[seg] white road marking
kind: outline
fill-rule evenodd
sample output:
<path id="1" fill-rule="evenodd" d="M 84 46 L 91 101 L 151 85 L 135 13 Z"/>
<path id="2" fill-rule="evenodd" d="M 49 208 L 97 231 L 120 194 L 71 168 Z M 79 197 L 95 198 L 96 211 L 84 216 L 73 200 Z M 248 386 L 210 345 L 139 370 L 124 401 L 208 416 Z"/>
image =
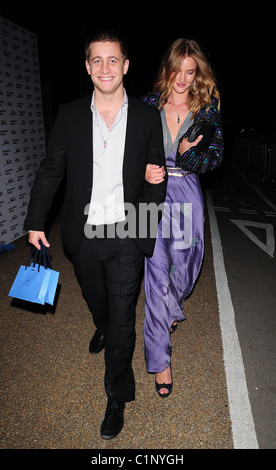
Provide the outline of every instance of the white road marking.
<path id="1" fill-rule="evenodd" d="M 209 216 L 213 251 L 214 266 L 219 309 L 225 368 L 228 393 L 230 415 L 232 423 L 233 440 L 235 449 L 259 449 L 248 393 L 242 355 L 235 323 L 235 316 L 225 268 L 222 246 L 216 217 L 211 195 L 207 190 L 207 204 Z"/>
<path id="2" fill-rule="evenodd" d="M 226 207 L 219 206 L 215 206 L 214 209 L 216 211 L 228 212 L 232 212 L 230 208 Z"/>
<path id="3" fill-rule="evenodd" d="M 246 236 L 260 248 L 273 258 L 274 256 L 275 245 L 274 230 L 273 225 L 268 223 L 264 223 L 253 221 L 246 221 L 234 219 L 230 219 Z M 250 231 L 247 227 L 252 227 L 261 228 L 266 231 L 266 243 L 264 243 Z"/>

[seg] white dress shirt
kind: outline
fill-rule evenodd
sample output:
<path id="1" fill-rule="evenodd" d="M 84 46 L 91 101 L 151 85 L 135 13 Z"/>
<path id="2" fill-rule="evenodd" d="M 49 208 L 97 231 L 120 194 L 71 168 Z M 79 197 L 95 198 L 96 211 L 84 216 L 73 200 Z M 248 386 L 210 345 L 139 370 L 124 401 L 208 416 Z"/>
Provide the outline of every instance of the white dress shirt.
<path id="1" fill-rule="evenodd" d="M 123 178 L 122 174 L 126 132 L 128 104 L 128 98 L 124 89 L 124 98 L 123 103 L 115 118 L 112 128 L 109 130 L 101 115 L 97 109 L 94 102 L 94 92 L 92 97 L 91 108 L 93 115 L 93 124 L 92 128 L 93 136 L 93 180 L 91 200 L 89 206 L 87 223 L 93 225 L 103 225 L 112 224 L 125 220 Z"/>

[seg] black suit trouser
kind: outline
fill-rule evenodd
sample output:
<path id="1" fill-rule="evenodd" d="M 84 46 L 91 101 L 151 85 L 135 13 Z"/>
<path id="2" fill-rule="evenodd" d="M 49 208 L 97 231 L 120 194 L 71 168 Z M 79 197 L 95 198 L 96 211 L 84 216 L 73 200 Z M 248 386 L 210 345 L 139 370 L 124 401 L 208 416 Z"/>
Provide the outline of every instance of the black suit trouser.
<path id="1" fill-rule="evenodd" d="M 135 382 L 131 363 L 135 345 L 135 311 L 142 277 L 144 256 L 142 252 L 136 245 L 134 241 L 128 238 L 122 239 L 118 237 L 110 238 L 105 236 L 102 238 L 96 237 L 88 239 L 84 236 L 79 253 L 73 259 L 75 269 L 82 291 L 93 317 L 94 324 L 98 329 L 103 329 L 106 334 L 105 361 L 106 368 L 105 373 L 105 388 L 108 397 L 120 401 L 130 401 L 135 399 Z"/>

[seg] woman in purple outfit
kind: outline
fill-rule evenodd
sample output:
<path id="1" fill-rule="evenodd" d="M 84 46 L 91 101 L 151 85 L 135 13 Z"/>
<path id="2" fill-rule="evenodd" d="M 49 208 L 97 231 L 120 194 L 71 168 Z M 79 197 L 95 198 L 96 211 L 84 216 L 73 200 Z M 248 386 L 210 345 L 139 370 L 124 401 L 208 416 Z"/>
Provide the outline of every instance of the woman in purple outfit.
<path id="1" fill-rule="evenodd" d="M 184 302 L 191 292 L 200 271 L 204 250 L 204 202 L 198 174 L 212 169 L 221 163 L 223 152 L 223 142 L 221 126 L 220 97 L 210 65 L 197 43 L 193 40 L 177 39 L 164 54 L 153 92 L 148 94 L 143 100 L 150 105 L 159 109 L 161 113 L 167 170 L 169 174 L 164 213 L 159 226 L 158 235 L 153 256 L 145 260 L 145 321 L 144 328 L 146 365 L 148 372 L 155 373 L 155 383 L 157 391 L 161 397 L 167 397 L 172 391 L 171 356 L 171 342 L 170 335 L 185 318 L 183 311 Z M 213 126 L 213 136 L 208 144 L 204 143 L 205 135 L 204 131 L 196 138 L 190 139 L 191 125 L 199 121 L 207 122 Z M 154 165 L 147 165 L 146 180 L 151 183 L 159 183 L 162 179 L 164 170 Z"/>

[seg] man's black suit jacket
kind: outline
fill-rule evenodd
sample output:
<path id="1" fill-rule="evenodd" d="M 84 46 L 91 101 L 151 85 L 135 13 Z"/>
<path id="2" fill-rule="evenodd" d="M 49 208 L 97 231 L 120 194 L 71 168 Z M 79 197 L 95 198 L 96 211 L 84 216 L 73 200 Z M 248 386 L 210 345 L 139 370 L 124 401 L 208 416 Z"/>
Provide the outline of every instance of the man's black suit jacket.
<path id="1" fill-rule="evenodd" d="M 64 171 L 66 176 L 65 195 L 62 211 L 61 224 L 62 238 L 65 246 L 73 255 L 78 253 L 84 232 L 84 228 L 87 218 L 85 214 L 85 207 L 90 203 L 93 180 L 93 157 L 91 95 L 61 106 L 58 112 L 56 120 L 49 137 L 47 157 L 42 161 L 33 186 L 27 215 L 24 226 L 25 230 L 45 231 L 45 224 L 48 212 L 51 206 L 55 192 L 63 179 Z M 139 203 L 155 203 L 159 205 L 165 200 L 167 180 L 167 174 L 163 183 L 155 185 L 145 182 L 145 170 L 148 163 L 165 166 L 165 161 L 161 120 L 159 111 L 148 106 L 137 99 L 129 96 L 128 112 L 123 170 L 124 197 L 125 203 L 135 204 L 136 210 L 137 232 L 134 238 L 146 256 L 151 256 L 154 248 L 155 238 L 149 234 L 141 238 L 138 233 Z"/>

